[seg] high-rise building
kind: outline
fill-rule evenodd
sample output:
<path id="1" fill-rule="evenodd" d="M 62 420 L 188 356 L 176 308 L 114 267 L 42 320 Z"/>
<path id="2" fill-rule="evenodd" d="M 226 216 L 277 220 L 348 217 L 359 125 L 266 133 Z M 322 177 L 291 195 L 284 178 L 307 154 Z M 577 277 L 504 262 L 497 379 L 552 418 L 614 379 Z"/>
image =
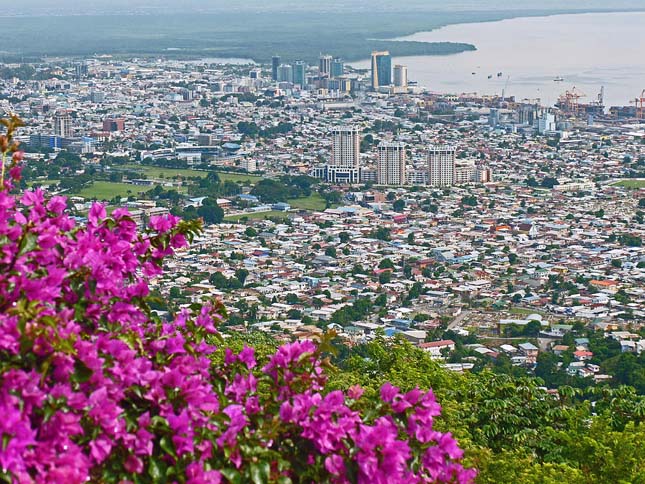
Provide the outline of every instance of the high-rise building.
<path id="1" fill-rule="evenodd" d="M 547 132 L 553 132 L 557 130 L 555 114 L 547 111 L 543 111 L 537 119 L 537 123 L 538 131 L 541 135 Z"/>
<path id="2" fill-rule="evenodd" d="M 116 118 L 110 117 L 103 120 L 103 131 L 109 132 L 113 132 L 124 131 L 125 127 L 125 118 Z"/>
<path id="3" fill-rule="evenodd" d="M 105 95 L 104 93 L 100 91 L 96 91 L 92 90 L 90 93 L 90 101 L 93 103 L 97 104 L 101 103 L 105 101 Z"/>
<path id="4" fill-rule="evenodd" d="M 334 58 L 331 63 L 331 77 L 334 78 L 340 77 L 344 75 L 344 62 L 339 58 Z"/>
<path id="5" fill-rule="evenodd" d="M 306 76 L 307 64 L 303 61 L 296 61 L 293 66 L 293 83 L 302 87 L 304 87 L 306 83 Z"/>
<path id="6" fill-rule="evenodd" d="M 62 110 L 55 113 L 53 122 L 54 128 L 54 132 L 55 136 L 66 138 L 71 137 L 72 129 L 72 124 L 70 112 L 66 110 Z"/>
<path id="7" fill-rule="evenodd" d="M 249 78 L 252 79 L 260 79 L 261 77 L 261 69 L 257 68 L 253 69 L 252 68 L 249 72 Z"/>
<path id="8" fill-rule="evenodd" d="M 534 104 L 521 104 L 518 109 L 518 120 L 519 124 L 531 126 L 533 125 L 537 115 L 538 106 Z"/>
<path id="9" fill-rule="evenodd" d="M 274 81 L 278 81 L 278 69 L 280 65 L 280 56 L 273 56 L 272 59 L 272 80 Z"/>
<path id="10" fill-rule="evenodd" d="M 354 126 L 334 127 L 331 132 L 332 138 L 332 147 L 330 160 L 329 164 L 325 167 L 325 177 L 328 182 L 335 183 L 346 183 L 351 184 L 360 182 L 360 148 L 361 128 Z"/>
<path id="11" fill-rule="evenodd" d="M 321 55 L 319 59 L 319 75 L 322 77 L 330 77 L 331 73 L 332 60 L 332 56 L 328 55 Z"/>
<path id="12" fill-rule="evenodd" d="M 497 127 L 500 123 L 500 114 L 499 109 L 495 108 L 491 108 L 489 113 L 488 122 L 489 126 L 493 127 L 493 128 Z"/>
<path id="13" fill-rule="evenodd" d="M 75 64 L 75 74 L 76 80 L 80 80 L 88 76 L 88 66 L 86 62 L 79 62 Z"/>
<path id="14" fill-rule="evenodd" d="M 431 186 L 441 187 L 442 186 L 450 186 L 454 184 L 456 157 L 456 148 L 446 145 L 431 145 L 428 150 L 428 184 Z"/>
<path id="15" fill-rule="evenodd" d="M 407 88 L 408 84 L 408 78 L 407 67 L 403 65 L 395 65 L 393 70 L 394 84 L 395 87 Z"/>
<path id="16" fill-rule="evenodd" d="M 277 78 L 278 82 L 286 82 L 293 83 L 293 67 L 288 64 L 281 64 L 278 69 L 278 74 Z"/>
<path id="17" fill-rule="evenodd" d="M 392 84 L 392 78 L 391 57 L 388 51 L 373 51 L 371 59 L 371 84 L 373 89 L 377 89 L 381 86 L 388 86 Z"/>
<path id="18" fill-rule="evenodd" d="M 382 142 L 378 147 L 378 153 L 379 153 L 377 178 L 380 185 L 402 185 L 406 184 L 406 147 L 404 143 L 396 142 Z"/>

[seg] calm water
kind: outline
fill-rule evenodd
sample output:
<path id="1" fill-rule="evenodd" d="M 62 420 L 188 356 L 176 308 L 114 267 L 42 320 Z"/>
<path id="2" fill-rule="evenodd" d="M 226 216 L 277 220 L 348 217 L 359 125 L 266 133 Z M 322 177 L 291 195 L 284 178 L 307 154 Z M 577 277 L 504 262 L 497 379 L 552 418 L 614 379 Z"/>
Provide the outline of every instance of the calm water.
<path id="1" fill-rule="evenodd" d="M 605 86 L 605 106 L 626 105 L 645 89 L 645 13 L 625 13 L 583 14 L 511 19 L 497 22 L 452 25 L 430 32 L 420 32 L 398 40 L 408 40 L 434 42 L 448 41 L 473 43 L 479 50 L 447 56 L 396 57 L 393 63 L 407 64 L 410 79 L 433 91 L 449 93 L 476 92 L 483 94 L 500 94 L 506 86 L 506 95 L 515 95 L 517 99 L 540 98 L 543 104 L 552 105 L 560 94 L 573 87 L 587 95 L 581 102 L 594 101 L 601 87 Z M 360 68 L 369 68 L 369 60 L 352 64 Z M 562 82 L 553 82 L 558 77 L 564 78 Z"/>

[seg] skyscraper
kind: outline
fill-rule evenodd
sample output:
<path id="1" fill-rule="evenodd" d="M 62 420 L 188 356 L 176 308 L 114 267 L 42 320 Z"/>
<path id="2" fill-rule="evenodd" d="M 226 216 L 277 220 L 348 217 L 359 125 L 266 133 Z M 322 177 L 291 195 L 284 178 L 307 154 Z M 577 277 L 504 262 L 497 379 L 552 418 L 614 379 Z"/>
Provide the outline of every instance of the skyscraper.
<path id="1" fill-rule="evenodd" d="M 428 151 L 428 184 L 435 187 L 450 186 L 454 184 L 456 157 L 456 148 L 446 145 L 430 145 Z"/>
<path id="2" fill-rule="evenodd" d="M 336 78 L 344 75 L 344 62 L 339 58 L 334 58 L 331 63 L 331 76 L 332 78 Z"/>
<path id="3" fill-rule="evenodd" d="M 404 143 L 396 142 L 382 142 L 378 147 L 379 156 L 377 173 L 378 183 L 382 185 L 404 185 L 406 182 L 406 148 Z"/>
<path id="4" fill-rule="evenodd" d="M 407 88 L 408 84 L 407 71 L 407 67 L 403 65 L 395 65 L 393 70 L 394 84 L 395 87 Z"/>
<path id="5" fill-rule="evenodd" d="M 372 88 L 376 90 L 381 86 L 388 86 L 392 84 L 392 80 L 391 57 L 388 51 L 373 51 L 371 59 L 371 74 Z"/>
<path id="6" fill-rule="evenodd" d="M 53 122 L 54 128 L 54 132 L 55 136 L 66 138 L 71 137 L 72 130 L 71 125 L 71 116 L 68 110 L 62 110 L 55 113 Z"/>
<path id="7" fill-rule="evenodd" d="M 83 61 L 84 62 L 79 62 L 75 64 L 75 76 L 77 81 L 79 81 L 84 78 L 87 77 L 88 73 L 88 67 L 87 63 Z"/>
<path id="8" fill-rule="evenodd" d="M 272 80 L 277 82 L 278 78 L 278 70 L 280 63 L 280 56 L 273 56 L 272 59 Z"/>
<path id="9" fill-rule="evenodd" d="M 307 64 L 303 61 L 299 61 L 294 62 L 293 69 L 293 83 L 302 87 L 304 87 L 306 83 L 306 74 Z"/>
<path id="10" fill-rule="evenodd" d="M 354 126 L 334 127 L 331 132 L 332 138 L 332 148 L 330 161 L 326 168 L 326 174 L 325 178 L 332 183 L 358 183 L 360 180 L 360 142 L 361 128 Z"/>
<path id="11" fill-rule="evenodd" d="M 278 74 L 277 78 L 278 82 L 286 82 L 293 83 L 293 67 L 288 64 L 281 64 L 278 68 Z"/>
<path id="12" fill-rule="evenodd" d="M 321 55 L 319 59 L 319 73 L 321 77 L 329 77 L 331 73 L 332 60 L 332 56 L 328 55 Z"/>

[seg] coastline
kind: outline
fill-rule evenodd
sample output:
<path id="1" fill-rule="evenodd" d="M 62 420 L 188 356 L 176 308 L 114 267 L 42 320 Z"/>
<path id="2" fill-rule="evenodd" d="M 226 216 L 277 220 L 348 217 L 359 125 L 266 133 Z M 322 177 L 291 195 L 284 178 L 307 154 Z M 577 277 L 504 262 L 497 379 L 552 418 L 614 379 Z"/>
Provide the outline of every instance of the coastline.
<path id="1" fill-rule="evenodd" d="M 427 42 L 406 40 L 411 36 L 425 32 L 432 32 L 445 27 L 464 24 L 487 23 L 522 18 L 601 13 L 623 13 L 644 12 L 645 8 L 631 9 L 597 9 L 593 9 L 469 11 L 435 14 L 429 12 L 411 13 L 359 13 L 336 16 L 332 14 L 253 14 L 203 15 L 195 14 L 165 15 L 102 15 L 39 17 L 0 17 L 0 41 L 7 52 L 0 61 L 21 57 L 77 57 L 106 54 L 118 55 L 157 56 L 179 59 L 194 59 L 202 57 L 233 58 L 247 58 L 261 64 L 267 62 L 272 55 L 279 54 L 287 61 L 299 59 L 314 63 L 321 52 L 329 52 L 342 58 L 348 63 L 361 62 L 373 50 L 388 49 L 395 57 L 449 55 L 476 50 L 478 46 L 465 42 Z"/>

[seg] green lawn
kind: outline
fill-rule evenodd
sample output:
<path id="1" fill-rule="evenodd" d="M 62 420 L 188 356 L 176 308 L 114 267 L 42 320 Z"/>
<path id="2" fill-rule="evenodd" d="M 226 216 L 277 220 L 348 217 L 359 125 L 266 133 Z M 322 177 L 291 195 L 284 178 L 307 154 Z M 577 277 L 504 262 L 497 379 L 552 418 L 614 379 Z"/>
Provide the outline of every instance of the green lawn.
<path id="1" fill-rule="evenodd" d="M 645 179 L 625 179 L 623 180 L 622 180 L 612 184 L 612 186 L 621 186 L 626 188 L 635 189 L 645 188 Z"/>
<path id="2" fill-rule="evenodd" d="M 188 169 L 177 169 L 143 165 L 133 164 L 122 165 L 129 170 L 136 171 L 145 175 L 150 178 L 160 178 L 171 179 L 179 177 L 206 177 L 209 171 Z M 221 181 L 246 182 L 255 183 L 261 179 L 261 176 L 242 173 L 227 172 L 221 171 L 216 171 Z"/>
<path id="3" fill-rule="evenodd" d="M 268 211 L 264 212 L 250 213 L 239 215 L 233 215 L 224 217 L 224 220 L 230 222 L 239 222 L 241 219 L 246 218 L 250 220 L 255 220 L 266 219 L 274 217 L 285 219 L 288 217 L 288 212 L 278 211 Z"/>
<path id="4" fill-rule="evenodd" d="M 208 172 L 203 170 L 181 169 L 165 168 L 161 167 L 151 166 L 133 164 L 123 165 L 123 167 L 129 170 L 136 171 L 145 175 L 151 178 L 161 178 L 170 179 L 178 177 L 205 177 Z"/>
<path id="5" fill-rule="evenodd" d="M 539 314 L 543 316 L 545 315 L 545 313 L 538 310 L 524 308 L 514 307 L 509 310 L 510 314 L 526 315 L 535 314 Z"/>
<path id="6" fill-rule="evenodd" d="M 252 184 L 259 182 L 263 177 L 259 175 L 254 175 L 243 173 L 226 172 L 220 171 L 216 171 L 221 181 L 226 181 L 239 182 L 243 183 L 248 182 Z"/>
<path id="7" fill-rule="evenodd" d="M 81 190 L 77 195 L 88 199 L 107 200 L 108 201 L 117 196 L 126 197 L 131 196 L 139 196 L 139 192 L 143 193 L 151 189 L 151 187 L 145 186 L 137 186 L 130 184 L 101 181 L 95 181 L 92 185 Z"/>
<path id="8" fill-rule="evenodd" d="M 287 200 L 287 203 L 294 209 L 308 210 L 315 211 L 324 211 L 326 207 L 325 200 L 319 193 L 315 192 L 308 197 L 303 198 L 291 199 Z"/>
<path id="9" fill-rule="evenodd" d="M 27 181 L 27 186 L 31 187 L 35 185 L 40 186 L 53 186 L 59 183 L 60 181 L 61 180 L 38 179 L 34 180 Z"/>

